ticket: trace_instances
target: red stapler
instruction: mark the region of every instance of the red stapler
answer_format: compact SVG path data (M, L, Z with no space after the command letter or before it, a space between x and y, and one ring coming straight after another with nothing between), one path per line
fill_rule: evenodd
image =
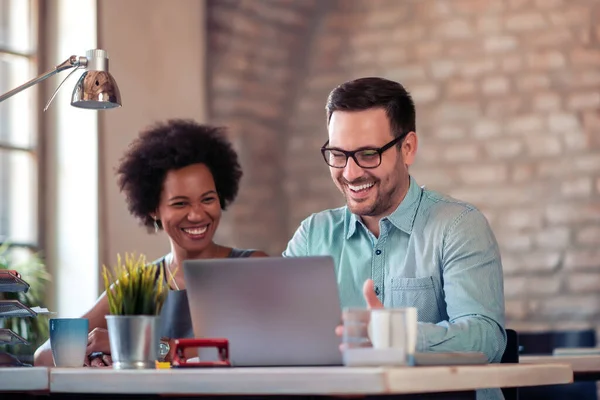
M231 367L229 359L229 347L228 340L223 338L195 338L193 339L177 339L174 341L175 347L174 355L172 363L172 367L177 368L197 368L220 367ZM184 356L184 349L189 348L199 348L202 347L214 347L218 349L219 360L215 361L207 361L187 362Z

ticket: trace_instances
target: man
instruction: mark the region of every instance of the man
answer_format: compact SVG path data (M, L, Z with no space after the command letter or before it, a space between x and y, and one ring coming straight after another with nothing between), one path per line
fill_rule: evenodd
M408 170L414 162L418 145L415 124L415 107L410 95L401 84L381 78L363 78L343 83L330 93L326 107L329 139L321 150L335 184L345 197L347 206L313 214L303 221L284 251L283 256L331 255L334 259L342 306L397 307L417 307L419 320L417 352L479 351L485 353L490 362L499 362L505 349L503 279L501 262L497 243L485 217L474 206L419 186ZM487 398L503 398L498 389L479 394Z

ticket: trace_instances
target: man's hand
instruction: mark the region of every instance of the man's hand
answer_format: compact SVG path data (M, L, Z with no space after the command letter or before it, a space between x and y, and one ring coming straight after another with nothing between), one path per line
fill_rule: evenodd
M369 279L364 282L363 288L363 295L366 301L368 309L379 308L383 308L383 305L375 293L373 280ZM337 336L343 336L343 324L337 326L335 330Z
M377 308L383 308L383 305L375 293L373 280L369 279L364 282L363 288L363 295L366 301L368 309Z

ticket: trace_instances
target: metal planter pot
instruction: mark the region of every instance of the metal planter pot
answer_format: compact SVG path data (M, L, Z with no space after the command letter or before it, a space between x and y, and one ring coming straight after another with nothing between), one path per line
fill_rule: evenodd
M158 358L158 351L160 339L158 330L159 316L141 315L122 316L112 315L107 315L106 317L112 360L114 369L155 369L155 362Z

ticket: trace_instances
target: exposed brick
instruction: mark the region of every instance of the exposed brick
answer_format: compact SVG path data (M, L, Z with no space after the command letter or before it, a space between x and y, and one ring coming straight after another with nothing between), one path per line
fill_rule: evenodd
M476 145L472 144L461 144L459 145L451 145L447 146L443 152L443 159L448 162L462 163L465 162L472 162L477 160L480 158L479 154L479 150Z
M510 116L514 115L523 110L525 102L523 98L506 97L502 98L496 98L488 102L485 112L486 117L491 118L506 118Z
M576 239L578 243L585 245L600 245L600 227L595 225L591 226L587 226L581 229L577 232Z
M543 272L547 273L555 270L560 266L561 255L559 252L547 251L542 252L528 252L527 254L509 255L503 255L503 269L506 274L531 274L539 272Z
M440 121L444 121L445 123L453 121L468 121L476 119L481 115L480 105L476 102L468 101L456 101L456 102L440 104L436 111L436 119Z
M591 250L570 250L566 253L564 263L564 267L568 270L572 270L576 271L589 269L593 269L598 270L600 267L600 250L596 249Z
M590 92L585 92L574 94L568 97L567 103L567 107L571 110L577 110L594 109L600 107L600 92L596 91L588 91Z
M517 230L528 229L540 229L543 225L543 212L537 208L533 209L527 209L524 208L520 209L516 209L503 212L500 224L504 227Z
M413 48L414 58L419 61L427 61L437 57L440 57L443 51L443 44L439 41L421 41L419 46Z
M477 88L476 83L471 80L456 80L454 79L447 82L446 91L446 96L449 98L454 98L469 97L475 95L477 92Z
M508 93L510 87L509 80L505 77L499 76L494 77L490 77L483 80L481 88L483 94L488 95L499 95Z
M586 154L575 158L571 163L577 171L582 172L589 172L594 173L600 170L600 154Z
M465 127L457 125L447 124L449 125L442 125L436 128L433 133L436 138L443 140L447 140L451 141L465 138L467 134L467 131Z
M533 53L527 53L527 64L530 68L538 70L552 70L564 67L566 64L566 58L561 52L553 50L541 52Z
M485 51L491 53L504 52L516 49L518 44L516 37L512 36L508 36L493 36L485 39L483 44Z
M547 23L542 14L538 12L530 12L528 13L516 14L508 16L506 19L505 24L507 30L521 32L519 31L537 30L545 27Z
M445 21L435 25L432 33L434 37L438 37L444 39L462 39L471 37L473 33L473 28L469 21L464 19L455 19L451 20Z
M530 250L532 247L532 240L530 235L526 234L521 234L514 232L508 232L504 234L500 231L496 231L496 236L497 240L501 243L501 253L508 252L522 252Z
M506 165L497 164L495 165L478 165L477 168L469 167L460 167L458 170L458 174L463 182L470 185L475 184L495 184L505 182L507 179L508 173Z
M567 224L594 221L600 221L600 207L591 205L582 206L575 203L567 203L563 204L549 204L546 208L546 219L552 224Z
M523 9L525 9L532 5L533 1L531 0L507 0L508 6L508 8L512 11L519 11Z
M554 25L559 26L578 26L584 23L589 23L590 10L588 7L575 4L567 8L555 11L552 11L549 15L550 22ZM572 4L576 2L570 2Z
M416 105L432 102L438 98L439 91L439 87L435 85L429 84L422 85L415 85L411 87L411 94L414 101Z
M460 72L461 76L468 78L474 78L490 72L496 68L496 64L494 60L490 58L485 58L474 61L465 61L460 68Z
M533 103L533 109L536 111L556 111L561 109L561 97L559 94L551 92L546 92L544 93L539 93L534 96Z
M419 40L424 37L426 31L424 27L417 24L410 25L402 24L398 24L392 29L391 36L395 44L396 43L407 43ZM380 39L381 39L381 32L377 32Z
M476 29L478 34L495 34L501 32L503 23L500 17L495 15L483 15L477 17L476 22Z
M563 151L563 147L559 139L559 138L542 133L540 134L529 134L524 138L528 154L532 157L540 157L555 156L561 154Z
M497 121L480 119L473 124L472 130L472 134L475 138L482 139L486 139L496 137L500 135L502 131L502 125Z
M600 66L600 49L575 48L570 53L571 64L578 66L592 66L596 67Z
M529 48L533 49L538 48L555 48L560 45L567 45L571 44L575 41L574 36L570 28L566 27L564 28L555 28L555 29L542 32L534 32L528 33L526 37L522 38L523 44Z
M453 75L456 71L458 67L457 66L456 61L452 60L437 60L431 63L431 72L432 76L436 79L445 79Z
M535 234L535 243L538 248L545 249L562 249L568 246L570 242L570 232L569 228L565 227L552 227L550 228L546 228L539 232Z
M455 0L450 3L454 12L454 13L470 15L477 15L487 13L495 13L504 10L504 6L503 2L491 1L469 0Z
M511 167L512 171L511 172L511 181L516 182L524 182L531 181L535 174L535 167L531 164L522 164L524 165L513 164Z
M507 122L507 132L511 134L515 134L519 135L523 133L527 133L543 131L545 127L545 123L544 119L541 115L535 114L528 114L512 118L511 120Z
M573 295L569 296L551 296L542 301L538 301L535 311L537 315L551 319L562 319L560 318L574 319L578 318L582 319L596 317L600 311L600 298L595 295Z
M382 64L395 64L402 63L408 60L409 57L404 49L386 49L378 52L376 59Z
M422 66L414 65L403 65L405 66L392 67L387 69L387 73L390 75L390 79L395 79L402 83L406 84L407 81L414 81L425 80L426 74L425 70ZM407 89L410 90L410 87Z
M564 5L565 4L565 0L535 0L535 7L538 9L550 9L559 7Z
M572 131L566 133L564 137L565 147L567 152L577 152L583 150L585 150L590 147L590 140L589 136L584 133L580 131Z
M592 179L589 177L578 177L561 183L560 190L562 195L567 198L585 198L589 196L592 192L593 188L592 183Z
M492 160L503 159L507 159L514 158L521 154L523 150L523 144L520 140L512 138L507 138L493 141L489 141L485 143L485 150L487 154Z
M528 288L528 278L524 276L509 276L504 278L504 292L506 300L511 300L515 298L521 297L522 294L527 292Z
M555 275L549 276L538 276L529 278L529 284L526 293L528 293L530 297L546 297L551 296L557 294L561 290L562 284L560 277Z
M505 314L506 318L518 320L523 319L528 315L529 311L526 302L519 300L507 300L505 303Z
M532 91L540 89L545 89L550 87L550 78L547 74L533 73L526 73L516 77L517 81L517 87L519 91L526 92Z
M508 73L521 72L525 63L521 55L509 55L502 58L501 63L501 70Z
M222 220L218 235L223 244L261 248L278 255L301 220L314 212L344 204L343 196L335 189L318 150L326 139L324 107L328 91L344 81L362 76L382 76L402 82L416 101L420 151L410 173L422 184L479 206L491 223L502 251L507 299L507 326L523 329L564 329L569 326L595 326L600 315L599 281L600 169L600 28L593 25L600 16L600 8L589 0L469 0L400 2L391 0L326 2L282 0L260 2L208 0L208 101L211 122L229 126L245 172L237 202ZM263 221L269 229L256 229L255 220ZM272 151L274 145L283 146L278 154Z
M549 114L548 119L548 127L551 132L556 132L563 133L569 131L576 130L580 129L580 122L578 116L574 113L567 113L563 112L561 113L553 113Z

